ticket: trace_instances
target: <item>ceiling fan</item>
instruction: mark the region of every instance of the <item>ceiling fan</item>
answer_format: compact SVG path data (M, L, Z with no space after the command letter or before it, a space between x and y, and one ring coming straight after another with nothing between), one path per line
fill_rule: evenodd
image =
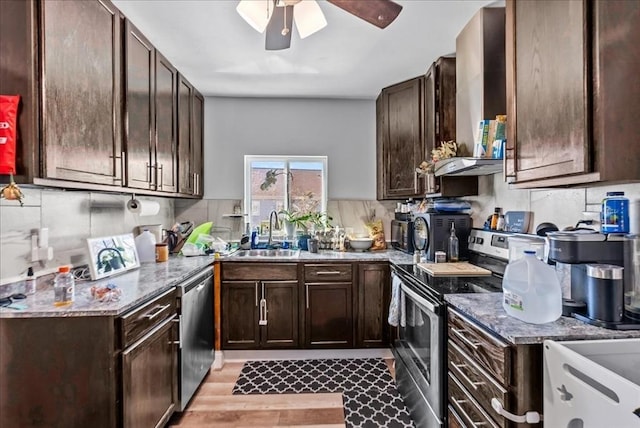
M327 22L316 0L241 0L236 9L242 18L250 24L253 28L262 33L266 30L266 39L265 46L267 50L279 50L289 48L291 43L291 29L294 21L301 39L318 31L326 26ZM380 28L386 28L398 15L402 9L402 6L390 0L325 0L328 2Z

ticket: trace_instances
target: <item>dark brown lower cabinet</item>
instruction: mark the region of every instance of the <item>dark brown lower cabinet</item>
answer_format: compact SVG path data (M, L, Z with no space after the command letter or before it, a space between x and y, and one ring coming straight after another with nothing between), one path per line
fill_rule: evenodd
M42 318L0 318L0 427L83 427L100 428L165 426L177 402L177 386L178 330L175 292L173 289L152 300L144 303L120 316L77 316Z
M335 283L305 283L305 290L306 295L305 304L305 345L309 348L347 348L353 346L352 300L352 283L337 282Z
M357 347L386 347L389 343L389 335L388 312L390 297L390 272L388 263L359 263L358 268L358 304L357 327Z
M542 414L542 393L543 387L542 344L514 345L496 336L485 328L454 309L448 308L448 342L447 346L448 374L447 378L449 414L449 426L471 427L476 426L506 428L520 426L496 412L491 403L495 399L508 411L517 415L523 415L530 411L536 411Z
M230 262L222 264L222 306L221 310L222 326L222 349L298 348L300 343L299 332L300 331L298 265L293 263L243 263Z
M262 347L269 348L290 348L297 347L299 343L298 336L299 313L298 312L298 281L264 281L262 284L262 321L259 320L260 328L260 343Z
M177 397L177 384L178 380L176 342L178 338L176 332L175 316L164 321L144 338L125 350L122 355L123 387L123 418L125 427L150 427L163 426L169 419L175 408Z
M258 349L260 342L258 320L258 310L259 306L258 291L258 281L234 281L232 282L223 282L222 287L222 345L224 349Z
M114 317L97 317L13 318L0 318L0 427L77 427L108 428L117 427L117 366L118 356L114 354Z

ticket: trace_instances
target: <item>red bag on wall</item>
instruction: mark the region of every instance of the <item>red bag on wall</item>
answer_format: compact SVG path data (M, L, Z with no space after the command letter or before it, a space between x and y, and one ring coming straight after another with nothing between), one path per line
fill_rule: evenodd
M16 155L17 133L17 119L20 96L0 95L0 174L7 175L16 173Z

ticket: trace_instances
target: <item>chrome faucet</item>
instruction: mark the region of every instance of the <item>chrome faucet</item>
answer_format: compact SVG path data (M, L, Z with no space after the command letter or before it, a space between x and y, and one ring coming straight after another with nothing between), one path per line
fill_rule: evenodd
M269 217L269 230L267 247L270 248L272 247L272 233L274 229L279 229L280 227L279 223L278 214L274 209L270 214ZM275 216L275 222L274 224L272 220Z

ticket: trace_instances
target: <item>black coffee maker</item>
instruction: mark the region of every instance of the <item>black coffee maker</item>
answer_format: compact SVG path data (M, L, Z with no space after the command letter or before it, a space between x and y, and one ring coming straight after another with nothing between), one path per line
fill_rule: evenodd
M640 321L627 317L624 310L624 252L627 239L625 235L603 234L594 231L577 230L548 233L549 243L549 259L561 263L571 264L571 301L565 301L565 307L573 308L568 312L574 317L590 324L605 328L625 330L630 329L640 329Z

